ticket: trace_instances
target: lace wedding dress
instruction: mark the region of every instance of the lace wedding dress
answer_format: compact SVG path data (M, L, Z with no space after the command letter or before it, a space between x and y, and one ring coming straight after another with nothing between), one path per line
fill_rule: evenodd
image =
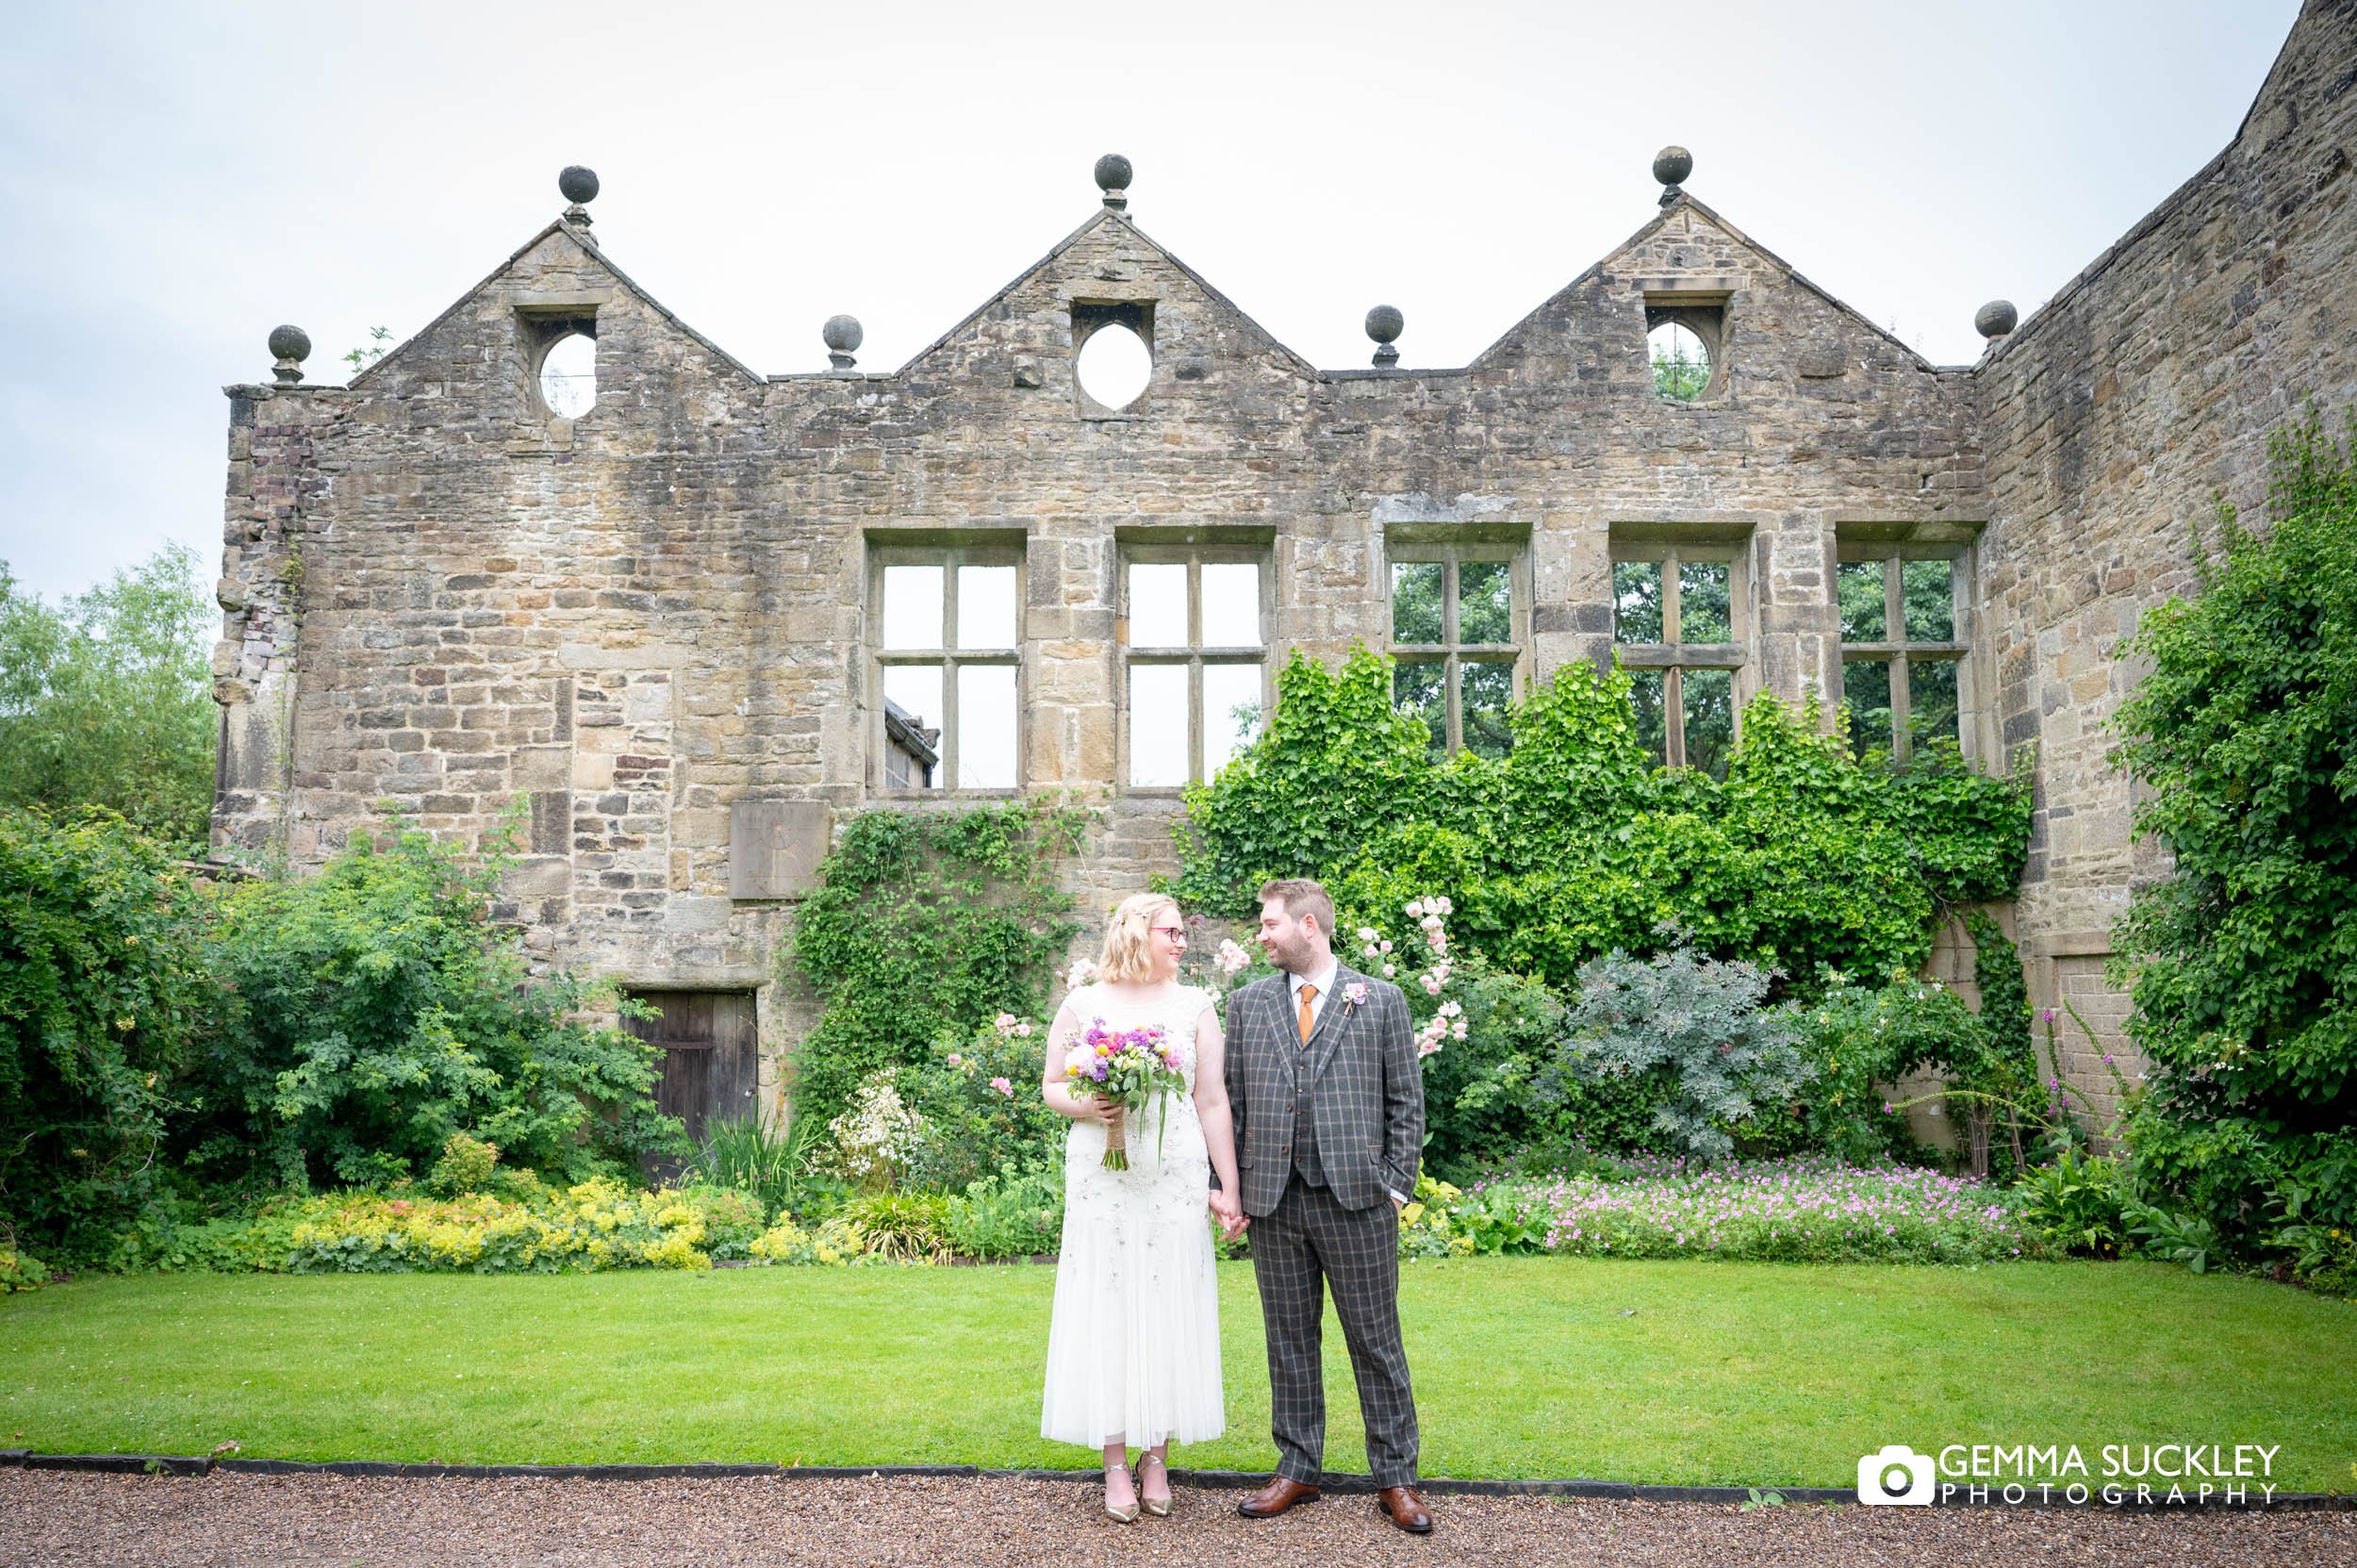
M1074 1121L1066 1136L1064 1212L1046 1368L1042 1436L1096 1448L1118 1437L1138 1447L1170 1439L1184 1444L1216 1438L1224 1423L1214 1253L1207 1202L1211 1180L1204 1134L1193 1099L1196 1020L1213 999L1208 991L1182 987L1170 1002L1142 1009L1092 984L1072 995L1070 1008L1083 1023L1099 1016L1115 1029L1160 1023L1178 1055L1190 1093L1166 1097L1167 1125L1160 1103L1125 1119L1129 1169L1105 1168L1107 1130L1101 1122Z

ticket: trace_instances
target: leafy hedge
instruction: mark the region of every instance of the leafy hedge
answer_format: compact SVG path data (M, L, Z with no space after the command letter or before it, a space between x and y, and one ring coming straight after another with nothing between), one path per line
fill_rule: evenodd
M1214 780L1191 788L1178 835L1183 869L1173 889L1191 908L1239 917L1269 877L1315 875L1336 891L1343 923L1440 893L1454 901L1457 936L1495 963L1569 991L1579 965L1613 949L1655 951L1669 926L1715 954L1772 965L1803 988L1823 968L1877 974L1921 966L1943 907L2011 896L2026 857L2031 808L2027 780L1973 773L1948 749L1936 749L1906 771L1851 756L1844 725L1825 734L1814 695L1795 709L1764 693L1749 703L1726 779L1655 767L1638 737L1627 673L1574 660L1512 711L1512 750L1495 760L1463 752L1436 763L1416 720L1393 711L1390 661L1360 649L1336 672L1297 652L1278 677L1279 699L1264 734Z

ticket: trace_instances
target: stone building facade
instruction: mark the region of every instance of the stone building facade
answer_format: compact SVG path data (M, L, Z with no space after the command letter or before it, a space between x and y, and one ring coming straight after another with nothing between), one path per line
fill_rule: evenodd
M1170 865L1177 777L1213 767L1290 650L1337 661L1358 642L1426 659L1437 725L1468 743L1496 694L1610 652L1628 582L1692 580L1726 602L1622 652L1703 730L1702 701L1846 689L1839 573L1929 571L1952 591L1946 624L1851 631L1846 652L1926 708L1951 699L1966 754L1998 767L2035 747L2039 817L2017 917L2036 997L2074 996L2117 1049L2123 1007L2100 982L2109 924L2154 857L2128 834L2128 785L2105 767L2102 721L2136 675L2111 652L2141 609L2187 584L2191 520L2261 492L2264 436L2309 395L2329 409L2357 402L2357 298L2350 288L2357 0L2307 7L2234 145L1974 367L1931 366L1683 190L1675 159L1656 167L1669 188L1637 232L1459 370L1400 369L1386 343L1373 370L1318 370L1281 345L1132 222L1122 160L1099 163L1103 205L1041 260L898 371L855 368L856 324L829 323L836 370L767 377L677 320L603 252L585 206L595 177L568 171L569 209L410 340L340 388L302 382L300 333L273 335L278 381L233 387L217 692L224 712L215 843L316 864L392 800L435 830L475 837L513 812L525 850L508 892L536 949L645 991L752 999L766 1103L802 1016L771 959L835 822L872 804L1072 789L1105 805L1074 887L1096 909ZM1074 373L1099 332L1143 338L1151 371L1136 401L1107 407ZM1647 334L1678 325L1709 354L1708 385L1685 401L1659 394ZM595 396L571 419L541 371L553 348L594 338ZM1403 568L1444 590L1446 623L1395 642L1393 586ZM2091 1091L2107 1081L2075 1053L2063 1064Z

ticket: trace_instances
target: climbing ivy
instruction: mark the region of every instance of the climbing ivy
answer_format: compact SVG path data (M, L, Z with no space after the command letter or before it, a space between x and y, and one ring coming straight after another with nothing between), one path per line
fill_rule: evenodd
M1178 834L1182 869L1172 887L1192 909L1242 916L1264 879L1307 874L1327 882L1350 920L1386 916L1417 896L1449 896L1459 937L1497 963L1571 992L1579 966L1616 948L1640 953L1662 949L1673 930L1706 951L1778 968L1788 987L1808 989L1824 968L1870 975L1920 967L1946 908L2011 894L2026 856L2031 803L2026 778L1984 776L1946 751L1902 771L1851 755L1843 715L1829 733L1814 695L1791 707L1764 693L1750 701L1725 780L1655 767L1638 735L1627 673L1573 660L1512 711L1513 748L1503 757L1428 758L1422 728L1393 708L1390 661L1360 649L1336 671L1297 652L1278 677L1279 700L1262 736L1211 781L1191 788Z
M819 870L820 884L802 903L790 942L782 949L781 969L809 982L823 999L825 1012L791 1059L795 1114L832 1117L844 1107L860 1078L881 1066L932 1064L938 1041L964 1041L1001 1011L1030 1018L1042 1012L1054 963L1080 927L1055 873L1055 861L1079 850L1087 817L1080 807L1045 802L991 804L963 810L870 811L851 819Z

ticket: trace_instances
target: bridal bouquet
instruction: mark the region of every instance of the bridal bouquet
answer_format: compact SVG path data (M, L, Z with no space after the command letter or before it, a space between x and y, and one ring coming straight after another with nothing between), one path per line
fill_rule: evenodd
M1065 1069L1070 1092L1077 1096L1098 1098L1116 1102L1126 1111L1142 1114L1149 1103L1167 1092L1184 1092L1185 1081L1178 1059L1159 1024L1116 1031L1101 1017L1090 1021ZM1107 1149L1102 1164L1109 1169L1129 1168L1125 1133L1126 1118L1108 1125ZM1157 1149L1158 1161L1167 1122L1168 1102L1163 1100Z

